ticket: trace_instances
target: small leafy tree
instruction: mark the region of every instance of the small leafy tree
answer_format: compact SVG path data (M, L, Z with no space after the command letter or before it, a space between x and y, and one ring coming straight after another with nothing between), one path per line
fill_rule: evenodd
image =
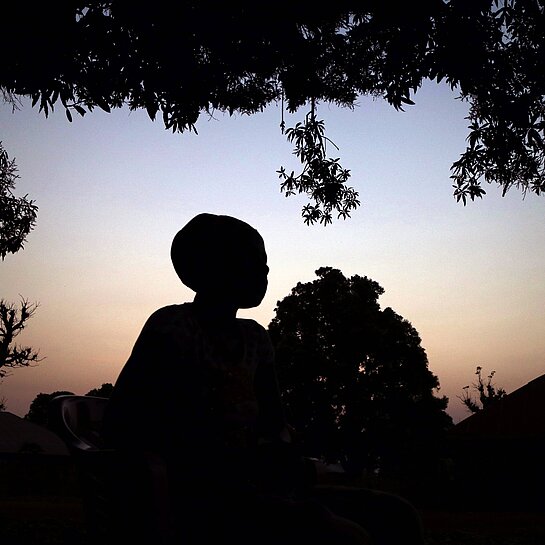
M28 321L34 314L38 306L37 303L28 303L30 302L22 297L19 305L13 304L0 299L0 381L8 374L11 369L31 366L38 363L41 359L38 352L27 346L22 346L15 344L14 340L22 331L25 327Z
M482 366L477 366L476 369L477 382L464 387L462 395L458 397L469 411L473 414L481 411L492 405L501 399L506 395L505 389L496 387L492 382L495 372L494 370L488 375L486 379L482 379ZM477 397L472 397L471 390L476 391Z

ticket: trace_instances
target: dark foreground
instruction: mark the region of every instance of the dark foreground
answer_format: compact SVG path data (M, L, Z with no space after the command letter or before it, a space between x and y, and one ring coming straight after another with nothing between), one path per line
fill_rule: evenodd
M0 498L0 544L5 545L91 545L86 535L81 503L77 497L41 496ZM545 545L545 513L529 513L445 512L426 510L421 512L426 534L426 545Z
M95 545L86 534L79 484L74 466L65 459L47 462L44 457L39 456L31 459L27 457L7 460L0 464L0 545ZM438 502L428 496L426 507L419 509L423 521L427 545L545 545L545 509L535 512L528 512L521 509L501 512L473 508L458 511L443 506L463 504L463 498L449 493L447 502L445 495ZM350 484L334 480L330 484ZM483 505L480 501L472 505Z

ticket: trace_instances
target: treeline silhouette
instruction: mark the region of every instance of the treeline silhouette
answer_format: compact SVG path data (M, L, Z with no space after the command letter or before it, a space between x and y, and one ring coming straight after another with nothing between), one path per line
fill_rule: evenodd
M316 271L316 279L306 283L298 283L286 297L277 303L275 315L268 328L275 352L279 384L289 423L294 428L296 442L304 456L341 466L344 472L332 474L336 481L398 492L420 505L441 505L447 508L540 509L543 503L539 493L545 480L539 461L545 452L545 443L538 432L517 438L513 433L502 435L493 431L499 423L481 424L479 433L464 433L462 424L455 426L446 411L448 398L438 395L439 379L429 370L427 357L418 333L411 323L390 308L381 308L379 299L385 290L371 278L355 275L347 278L338 268L322 267ZM74 393L67 391L37 394L24 419L47 426L48 403L54 396ZM478 366L475 389L484 396L492 390L494 400L478 410L479 417L508 397L504 389L495 387L492 382L493 373L483 380ZM105 383L84 395L109 398L114 388L112 383Z

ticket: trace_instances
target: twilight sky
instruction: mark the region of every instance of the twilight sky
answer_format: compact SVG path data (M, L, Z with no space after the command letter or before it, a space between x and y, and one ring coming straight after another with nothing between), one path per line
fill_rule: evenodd
M192 300L193 293L180 283L170 263L169 253L172 236L194 215L205 212L233 215L253 225L264 237L271 268L268 294L259 308L238 313L268 326L278 300L286 296L297 282L314 280L314 271L323 265L338 268L347 276L355 274L372 278L386 290L380 301L408 319L420 334L431 368L441 382L441 393L450 397L449 412L457 422L467 414L457 396L474 378L475 366L481 365L485 374L496 369L495 383L510 392L545 372L545 199L513 190L504 197L496 186L487 186L485 199L464 206L453 199L450 166L465 149L467 107L447 87L429 83L416 94L416 105L400 113L381 101L363 99L354 111L321 105L317 115L325 119L328 136L340 147L329 152L352 172L351 184L359 191L362 205L348 221L338 220L329 226L305 226L299 212L306 199L281 195L276 170L282 165L291 170L299 166L279 128L281 110L274 106L255 116L202 116L197 126L199 134L174 134L142 113L119 109L110 114L98 110L69 124L61 108L47 119L27 103L13 114L9 105L0 105L0 140L19 168L17 195L28 194L39 205L38 222L23 251L0 262L0 297L14 302L21 295L41 305L18 341L36 347L45 358L37 368L15 370L0 386L10 412L23 416L37 393L66 389L81 394L106 382L115 381L147 316L160 306Z

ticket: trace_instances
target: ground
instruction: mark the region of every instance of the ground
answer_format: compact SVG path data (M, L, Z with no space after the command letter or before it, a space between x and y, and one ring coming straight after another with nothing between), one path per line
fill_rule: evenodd
M452 512L427 510L422 512L422 516L427 538L427 545L543 545L545 541L545 513L479 512Z
M92 545L86 533L84 512L74 466L65 461L45 464L41 456L31 459L24 457L17 461L12 460L0 462L0 545ZM426 545L545 545L545 509L538 512L491 512L462 510L440 509L433 505L419 509L425 530Z
M5 545L87 545L82 505L78 497L56 496L20 496L0 499L0 544ZM545 541L545 513L534 514L528 513L443 512L427 510L421 512L426 534L426 545L543 545Z

